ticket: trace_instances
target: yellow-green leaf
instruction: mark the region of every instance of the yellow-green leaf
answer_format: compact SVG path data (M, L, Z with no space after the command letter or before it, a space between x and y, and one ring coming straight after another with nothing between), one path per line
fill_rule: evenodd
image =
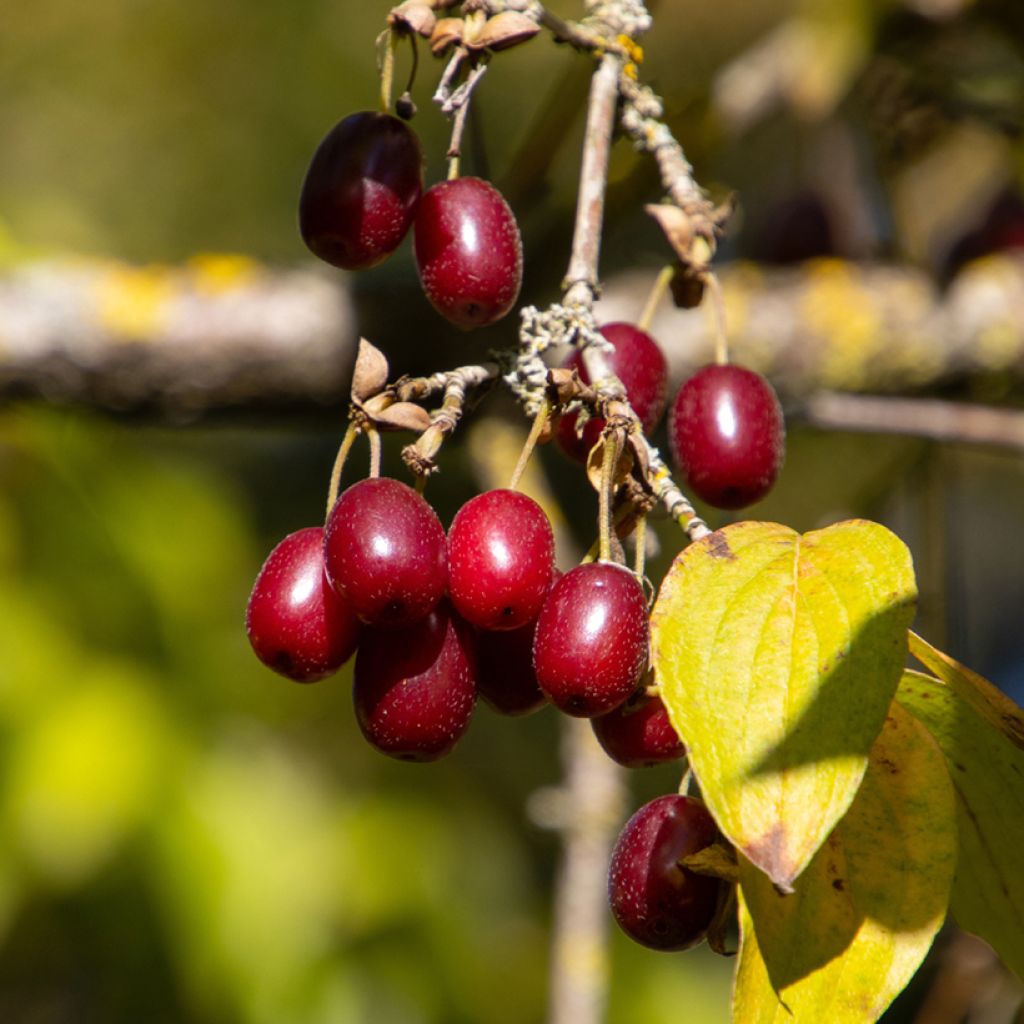
M916 972L944 919L956 861L956 819L952 790L943 757L925 728L896 704L874 746L861 789L847 813L797 881L792 895L780 895L758 869L741 861L740 913L741 945L733 1001L734 1020L743 1024L820 1024L858 1024L875 1021Z
M955 791L960 841L959 860L950 908L959 925L989 941L1010 968L1024 978L1024 738L1024 713L993 685L912 636L911 645L916 657L943 677L941 681L915 672L905 672L896 699L928 728L945 754Z
M688 747L691 766L714 818L734 845L783 889L792 884L853 800L905 663L907 628L912 617L916 590L909 552L900 540L878 524L852 520L802 536L780 524L741 522L713 533L680 553L664 580L652 617L652 660L673 725Z

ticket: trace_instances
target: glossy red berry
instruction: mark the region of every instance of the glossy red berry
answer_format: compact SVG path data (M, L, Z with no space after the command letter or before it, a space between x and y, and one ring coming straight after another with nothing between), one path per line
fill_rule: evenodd
M645 433L650 434L657 425L664 411L667 398L668 366L663 352L651 336L634 325L617 322L602 326L599 331L615 347L608 357L610 368L622 382L631 405L641 422ZM600 438L606 421L598 417L590 417L579 436L576 431L577 417L576 413L561 417L557 435L559 446L573 458L585 463L589 452ZM591 383L580 352L576 350L562 363L565 368L576 369L584 383Z
M354 669L354 701L358 723L366 739L381 752L403 760L432 761L448 753L468 727L476 696L477 663L474 631L443 602L424 619L402 630L365 629Z
M643 588L635 576L625 568L611 563L589 563L575 567L554 584L541 610L534 642L534 664L538 684L555 706L576 717L591 717L605 713L620 705L634 692L648 657L649 634L647 604Z
M683 795L667 795L651 801L634 814L624 827L613 850L609 874L609 900L614 917L624 932L637 942L656 950L669 951L687 949L698 943L705 935L714 915L721 883L713 877L696 874L679 866L679 860L713 844L719 833L703 802Z
M414 222L414 247L419 276L427 298L439 313L458 326L469 329L494 323L511 309L519 293L522 275L522 244L515 217L500 192L489 183L474 177L464 177L437 183L423 195Z
M774 391L765 378L751 370L731 364L705 366L684 383L676 396L670 413L669 434L673 455L689 489L698 497L719 509L740 509L763 498L773 486L784 460L785 432L781 408Z
M478 628L488 630L516 629L536 619L550 586L554 565L554 536L547 516L536 501L518 491L498 489L481 493L463 505L455 517L448 532L449 595L459 614Z
M445 534L438 518L422 496L406 484L392 478L371 478L357 482L341 494L329 515L324 535L324 558L327 575L333 586L343 594L361 620L375 626L406 626L429 614L444 594L448 578Z
M262 662L282 675L300 682L311 682L333 674L353 655L358 642L360 626L347 601L330 587L324 572L322 527L309 527L286 536L271 552L258 574L247 606L245 631L254 651Z
M383 261L397 248L411 225L422 191L422 156L417 136L406 123L385 113L359 112L344 118L329 131L314 154L302 188L299 207L299 225L302 238L313 253L330 264L349 270L367 269Z
M681 759L685 754L685 748L672 726L661 698L640 692L618 708L592 720L593 731L602 747L614 761L628 768L644 767Z

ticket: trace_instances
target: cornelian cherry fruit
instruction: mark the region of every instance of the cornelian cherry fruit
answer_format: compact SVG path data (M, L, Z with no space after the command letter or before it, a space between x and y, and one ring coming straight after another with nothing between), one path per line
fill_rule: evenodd
M675 397L670 415L669 436L674 458L690 490L710 505L724 509L743 508L763 498L773 486L784 461L785 431L781 407L773 389L766 379L754 371L733 364L704 366L684 383Z
M378 626L407 626L428 614L444 595L448 578L445 533L434 511L420 494L400 481L389 478L371 478L358 481L342 493L329 514L324 535L324 562L329 581L347 600L361 621Z
M288 535L273 549L259 572L247 605L246 618L247 636L257 657L271 669L297 682L312 682L333 674L352 656L358 643L360 628L358 620L345 598L335 592L326 579L323 556L323 528L309 527Z
M540 688L560 710L578 717L591 717L609 712L627 700L636 689L648 656L649 636L647 603L642 585L630 571L616 564L599 562L580 565L565 574L552 587L541 610L534 640L534 667Z
M401 630L366 628L357 656L354 673L354 701L358 723L366 739L380 752L404 760L430 762L448 753L468 727L476 696L477 662L474 631L454 613L445 601L418 622Z
M458 326L466 329L489 325L500 319L511 309L519 294L522 276L522 243L515 217L500 192L489 183L474 177L462 177L434 184L422 197L414 222L414 252L421 282L427 298L439 313Z
M624 704L609 713L593 719L591 723L596 737L604 750L617 763L630 768L651 766L680 759L685 755L685 748L673 728L666 709L660 698L641 691Z
M506 489L496 489L479 494L466 503L455 516L448 533L449 592L453 605L466 620L481 629L490 630L516 629L536 619L550 586L554 565L554 536L547 516L535 500L520 492Z
M303 240L313 253L328 263L347 270L367 269L380 263L396 249L409 230L422 192L422 155L416 135L406 123L386 113L360 112L347 116L330 130L315 151L302 188L299 206L299 227Z
M650 434L656 427L664 411L667 399L668 365L662 350L650 335L636 326L620 321L601 326L600 333L615 347L607 356L610 368L621 381L630 404L640 420L645 434ZM585 464L589 452L598 441L606 423L599 416L588 419L581 432L577 433L577 413L561 417L556 435L560 447L570 456ZM576 349L562 364L565 368L576 369L584 383L591 383L581 353Z
M656 950L671 951L688 949L703 939L714 916L721 882L714 877L697 874L682 867L678 861L712 844L718 836L717 827L703 803L695 798L679 795L666 795L647 803L626 823L614 847L609 872L609 899L613 915L624 932L638 943Z

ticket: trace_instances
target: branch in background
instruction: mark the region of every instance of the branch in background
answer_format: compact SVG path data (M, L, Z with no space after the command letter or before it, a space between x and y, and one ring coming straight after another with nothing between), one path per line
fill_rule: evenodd
M29 263L0 273L0 397L38 397L57 402L77 402L117 411L148 409L173 418L193 418L212 409L259 406L277 402L344 402L357 337L350 295L326 274L309 271L271 271L241 256L202 256L183 266L132 266L117 262L87 261Z
M179 417L234 407L250 409L277 402L345 404L357 334L346 279L308 270L276 272L238 257L204 257L178 267L147 267L89 261L29 263L0 272L0 399L26 396L112 409L147 409ZM767 374L795 404L820 390L914 394L930 387L962 385L978 378L1003 379L1007 388L1024 379L1024 259L993 255L967 267L944 294L927 274L913 268L817 261L788 270L736 263L718 269L727 310L733 359ZM676 381L713 357L714 332L703 310L677 311L666 304L655 314L650 331L662 343ZM603 322L635 319L650 289L652 270L618 276L606 281L598 311ZM571 342L548 315L533 310L527 328L545 339L529 357L543 389L545 366L536 355L543 347Z
M823 392L811 396L802 412L809 425L826 430L909 435L937 441L996 446L1024 451L1024 411L938 400L845 394Z

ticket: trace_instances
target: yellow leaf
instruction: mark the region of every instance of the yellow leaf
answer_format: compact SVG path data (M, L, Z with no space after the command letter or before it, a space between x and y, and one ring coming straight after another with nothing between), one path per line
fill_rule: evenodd
M916 591L909 552L899 539L878 524L852 520L801 536L783 525L753 522L739 523L709 535L682 552L667 574L652 615L652 655L656 675L674 727L688 747L690 763L710 809L728 839L780 887L789 888L852 802L866 768L868 752L884 720L903 668Z
M780 895L758 869L741 861L740 916L741 946L733 998L733 1020L742 1024L820 1024L859 1024L876 1021L917 970L944 919L956 861L956 829L952 790L944 760L925 728L895 704L874 746L861 789L848 812L797 881L792 895Z
M896 696L899 702L928 728L946 756L956 798L960 850L950 908L959 925L989 941L1010 968L1024 978L1024 747L1021 709L988 682L912 635L911 648L916 657L943 677L941 681L915 672L906 672Z

